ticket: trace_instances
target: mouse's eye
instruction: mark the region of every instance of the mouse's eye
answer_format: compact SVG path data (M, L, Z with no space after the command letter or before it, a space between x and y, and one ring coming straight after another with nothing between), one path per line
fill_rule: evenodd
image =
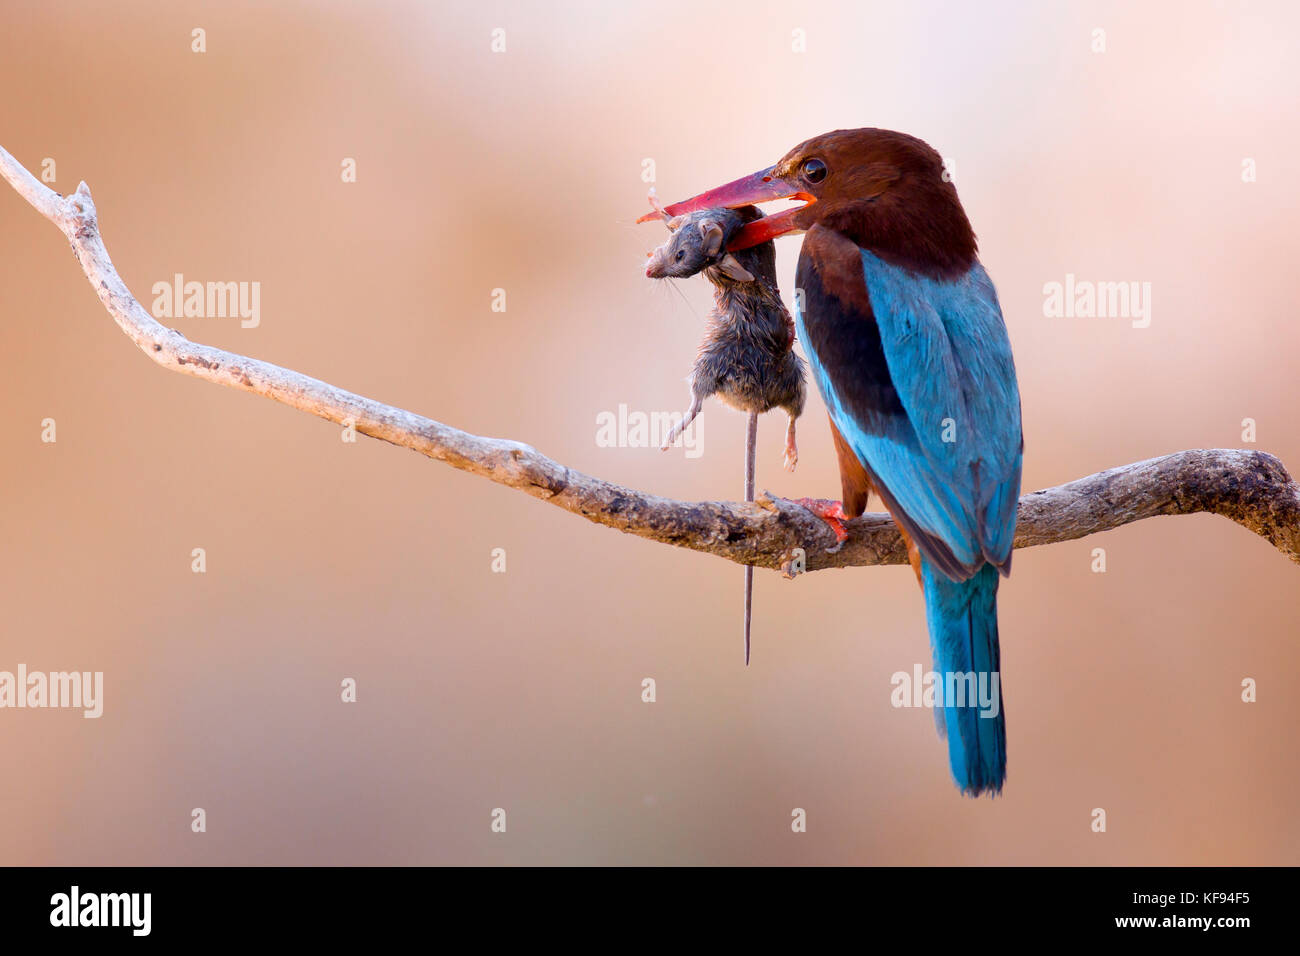
M685 258L685 254L684 250L677 250L675 257L675 261L681 262Z
M828 170L826 164L820 159L813 158L807 160L802 164L801 171L802 176L808 183L815 184L821 183L827 176Z

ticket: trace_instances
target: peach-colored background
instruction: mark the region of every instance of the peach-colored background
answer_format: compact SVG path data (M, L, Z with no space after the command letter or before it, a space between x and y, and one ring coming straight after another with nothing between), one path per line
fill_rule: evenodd
M739 567L605 530L519 494L368 439L344 445L336 427L266 401L160 371L130 345L100 307L56 229L0 187L1 668L104 670L105 716L96 722L69 711L0 710L0 863L1078 863L1297 864L1300 569L1244 530L1213 516L1150 520L1104 536L1020 553L1000 603L1011 777L1002 800L959 798L928 711L891 708L889 675L929 659L920 597L905 567L818 573L791 583L758 573L754 665L741 666ZM54 157L61 192L90 183L113 260L139 298L170 276L262 283L262 326L225 319L174 320L187 336L280 363L478 433L518 438L585 472L679 498L735 498L740 484L743 419L711 402L703 415L704 457L595 445L595 415L619 407L677 411L710 293L702 279L655 287L639 269L662 230L631 223L644 205L643 158L656 160L660 194L675 199L769 164L802 138L840 126L880 125L920 134L949 157L1007 316L1024 398L1027 490L1185 447L1240 446L1242 418L1258 421L1259 445L1300 470L1297 400L1298 12L1285 3L871 4L849 3L98 3L7 0L0 9L0 143L33 169ZM839 491L822 403L814 398L801 425L802 464L794 477L780 471L781 420L762 423L759 485L788 496ZM1043 318L1043 285L1066 277L1153 283L1153 321ZM782 283L791 289L798 239L779 243ZM1239 701L1242 677L1258 679L1259 703ZM208 833L190 833L190 808L207 809ZM357 158L359 183L340 183L342 158ZM360 682L356 705L339 702L340 680ZM492 808L508 809L508 833L489 832ZM58 444L39 442L42 418L57 419ZM208 573L190 573L192 548L207 548ZM794 806L808 810L808 833L789 832ZM1108 833L1089 831L1092 808L1108 810ZM208 53L189 52L193 27L206 28ZM658 703L640 702L642 678L658 680ZM1091 573L1092 548L1106 548L1109 572ZM490 573L494 547L507 549L508 572ZM1242 158L1257 160L1258 183L1241 182ZM1106 29L1108 52L1091 53L1092 28ZM489 310L494 287L507 289L508 312ZM791 53L793 29L807 30L807 54ZM506 29L507 53L488 50L496 26Z

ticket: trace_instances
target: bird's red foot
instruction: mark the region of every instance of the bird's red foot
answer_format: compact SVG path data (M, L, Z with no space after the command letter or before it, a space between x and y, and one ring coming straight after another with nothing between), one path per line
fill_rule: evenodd
M837 543L834 548L827 549L828 553L836 553L848 539L848 533L843 523L847 518L844 512L840 501L824 499L802 498L791 500L801 506L826 522L836 537Z

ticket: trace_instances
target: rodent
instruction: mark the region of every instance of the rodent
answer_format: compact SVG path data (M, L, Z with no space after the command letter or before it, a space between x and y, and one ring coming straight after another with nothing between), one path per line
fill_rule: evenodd
M789 415L783 466L792 471L797 463L796 420L803 411L806 396L803 360L794 352L795 326L781 299L775 271L775 248L772 240L731 254L725 250L730 239L746 224L764 216L756 206L708 209L675 218L669 216L656 204L652 192L651 201L671 232L667 241L651 253L645 272L650 279L683 278L702 272L715 288L715 300L690 378L692 402L682 420L671 430L662 447L666 450L701 411L703 400L715 394L726 404L748 414L745 465L745 501L754 501L758 415L780 407ZM749 664L752 612L753 566L745 566L744 633L745 663Z
M715 288L715 309L710 313L691 377L692 402L682 421L671 431L664 444L666 449L700 412L704 399L714 394L734 409L757 415L781 407L789 416L784 464L791 471L797 462L795 423L805 405L804 361L793 351L795 335L793 320L781 300L775 272L775 250L772 241L734 253L725 252L727 241L744 225L763 216L755 206L733 209L709 209L666 220L671 236L651 254L645 274L653 279L688 277L702 272Z

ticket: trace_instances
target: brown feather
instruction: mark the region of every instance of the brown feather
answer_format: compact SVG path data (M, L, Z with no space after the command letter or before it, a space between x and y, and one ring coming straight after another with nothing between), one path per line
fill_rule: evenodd
M864 513L869 496L874 490L870 479L857 456L845 441L831 419L830 426L839 464L842 489L842 507L847 518L855 518Z

